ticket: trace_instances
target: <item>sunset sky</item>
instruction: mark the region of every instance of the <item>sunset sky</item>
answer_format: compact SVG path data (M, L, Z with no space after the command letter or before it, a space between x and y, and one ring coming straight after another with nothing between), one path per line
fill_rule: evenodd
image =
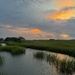
M26 38L27 39L75 39L75 0L0 0L0 38L4 38L10 36L10 37L15 36L22 36Z

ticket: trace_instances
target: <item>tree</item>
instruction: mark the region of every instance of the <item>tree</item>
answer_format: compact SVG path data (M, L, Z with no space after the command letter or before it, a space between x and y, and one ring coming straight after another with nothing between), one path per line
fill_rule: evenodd
M2 38L0 38L0 41L4 41L4 39Z
M18 42L22 42L26 40L24 38L20 36L21 37L8 37L4 40L7 41L11 41Z
M18 37L20 41L25 41L25 38L24 38L20 36L21 37Z

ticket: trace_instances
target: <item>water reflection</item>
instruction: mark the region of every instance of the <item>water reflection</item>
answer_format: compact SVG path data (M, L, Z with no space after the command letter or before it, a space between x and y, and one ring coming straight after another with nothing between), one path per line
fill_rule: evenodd
M5 43L1 43L1 46L6 46L6 44Z
M0 67L2 65L4 60L3 57L0 56Z
M45 56L44 52L35 52L37 53L33 53L33 57L37 58L38 59L43 60Z
M54 53L52 53L44 51L35 50L31 49L27 49L26 52L26 54L24 54L13 56L12 54L5 52L1 52L0 54L3 58L4 57L3 65L1 66L0 67L0 72L2 69L3 73L7 73L5 74L4 75L8 74L6 75L73 75L75 71L75 59L68 56L63 55ZM59 57L62 56L63 56L63 58ZM35 59L32 58L34 57ZM37 59L39 60L36 60Z
M3 64L4 60L4 59L1 55L0 58L0 69ZM3 71L0 70L0 75L5 75L3 72Z
M34 57L38 59L41 59L42 56L44 57L42 59L45 59L49 64L54 66L58 72L59 73L65 75L73 75L75 72L75 60L73 59L66 58L66 56L63 58L61 60L57 54L48 54L41 52L35 52L37 53L33 54ZM44 56L43 55L44 53Z

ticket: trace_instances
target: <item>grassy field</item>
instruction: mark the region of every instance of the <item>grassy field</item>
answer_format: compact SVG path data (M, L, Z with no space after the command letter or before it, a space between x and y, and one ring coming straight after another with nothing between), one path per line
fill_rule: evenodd
M23 47L35 49L44 50L53 52L65 54L75 57L75 41L74 40L70 41L72 40L27 40L24 42L17 42L19 43L15 42L7 42L6 41L7 45L12 45L10 46L17 45Z

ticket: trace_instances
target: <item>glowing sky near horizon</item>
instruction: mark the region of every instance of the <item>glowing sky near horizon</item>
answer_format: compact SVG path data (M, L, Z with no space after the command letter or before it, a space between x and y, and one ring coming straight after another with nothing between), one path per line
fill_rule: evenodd
M0 37L3 37L4 38L8 36L22 36L26 38L27 39L74 39L75 37L75 0L0 0Z

